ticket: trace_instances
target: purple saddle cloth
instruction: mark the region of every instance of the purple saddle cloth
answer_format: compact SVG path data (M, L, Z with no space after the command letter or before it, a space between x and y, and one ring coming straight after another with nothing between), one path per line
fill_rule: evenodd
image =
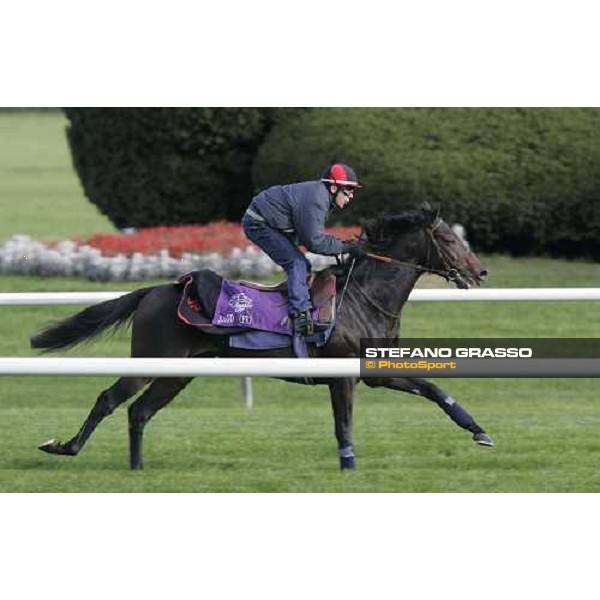
M287 291L286 286L279 286L269 289L258 289L252 282L235 282L227 280L208 270L190 272L181 278L178 284L181 290L177 310L178 318L184 323L212 335L232 335L248 333L248 339L252 338L252 333L261 334L267 332L272 336L257 336L274 344L284 344L284 339L293 337L293 326L288 314ZM324 273L318 276L311 289L312 302L315 307L312 312L313 319L318 325L318 331L323 331L332 327L335 320L336 281L334 274Z
M288 314L288 305L286 296L280 292L265 292L223 279L219 296L211 324L220 327L246 328L292 336L293 332L293 327ZM319 321L319 309L317 308L312 311L313 320Z
M293 353L297 356L307 356L307 344L322 346L328 341L335 323L335 297L336 293L335 276L327 274L320 277L311 291L312 300L316 307L312 312L313 319L320 325L320 329L307 339L293 336L293 328L287 312L287 294L278 287L267 290L256 289L252 283L227 281L210 270L190 272L179 280L181 292L177 313L180 320L186 324L211 335L226 335L231 348L250 350L271 349L293 347Z

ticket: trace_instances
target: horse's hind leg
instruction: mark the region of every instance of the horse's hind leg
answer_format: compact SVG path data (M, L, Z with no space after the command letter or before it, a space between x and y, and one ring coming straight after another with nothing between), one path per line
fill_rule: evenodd
M436 386L428 381L418 378L365 378L363 382L370 387L383 387L425 397L439 406L455 424L471 433L473 441L480 445L489 447L494 446L493 440L465 409L455 400Z
M138 377L122 377L112 386L99 395L95 404L77 434L67 442L63 442L53 439L39 446L40 450L53 454L74 456L79 453L93 432L102 420L109 415L121 404L133 396L148 383L149 379Z
M143 468L142 449L143 432L146 424L159 410L165 406L194 378L191 377L181 378L156 378L152 384L129 408L130 465L131 469L138 470Z

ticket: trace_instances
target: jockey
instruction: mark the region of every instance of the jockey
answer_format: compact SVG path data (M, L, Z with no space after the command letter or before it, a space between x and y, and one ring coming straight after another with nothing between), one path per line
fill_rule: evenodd
M361 186L353 169L341 163L334 163L324 172L320 180L273 186L262 191L253 198L243 218L242 223L246 237L263 250L276 263L285 269L288 278L289 310L296 335L309 335L313 333L314 327L310 311L311 306L307 282L307 276L312 266L297 246L302 244L312 253L324 255L336 255L348 253L355 258L365 253L357 243L342 241L333 236L324 233L324 226L331 210L336 207L342 209L352 200L355 192Z

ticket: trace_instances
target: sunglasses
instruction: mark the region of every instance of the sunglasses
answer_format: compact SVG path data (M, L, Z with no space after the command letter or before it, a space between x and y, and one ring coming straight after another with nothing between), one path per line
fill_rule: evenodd
M342 186L341 191L347 198L352 198L356 190L356 188L352 187L343 187Z

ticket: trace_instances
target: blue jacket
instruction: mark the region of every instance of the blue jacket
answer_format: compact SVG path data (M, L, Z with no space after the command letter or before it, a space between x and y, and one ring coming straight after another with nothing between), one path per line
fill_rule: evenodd
M254 197L249 207L253 212L259 214L269 226L289 234L294 234L299 240L310 252L323 255L333 255L347 252L349 245L332 236L324 234L324 227L332 207L331 195L322 181L309 181L280 186L272 186L262 191Z

